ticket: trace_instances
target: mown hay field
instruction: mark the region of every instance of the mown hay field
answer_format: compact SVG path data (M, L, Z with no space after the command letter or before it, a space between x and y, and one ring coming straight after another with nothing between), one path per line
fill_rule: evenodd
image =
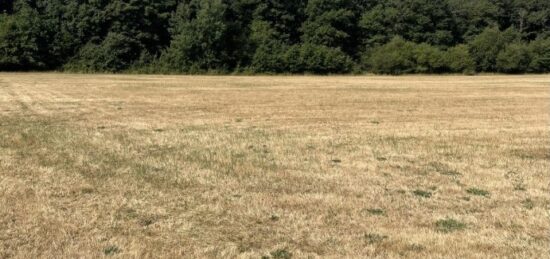
M0 258L150 257L219 258L362 258L369 257L392 258L481 258L490 257L543 258L550 254L550 76L456 76L258 77L110 75L32 74L0 73Z

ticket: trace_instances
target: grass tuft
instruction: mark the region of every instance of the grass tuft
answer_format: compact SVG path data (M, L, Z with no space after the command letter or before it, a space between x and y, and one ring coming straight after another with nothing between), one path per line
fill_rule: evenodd
M413 194L420 197L425 198L430 198L432 197L432 193L428 191L419 190L415 190L414 192L413 190Z
M270 253L273 259L288 259L292 258L292 254L285 248L286 249L279 249L274 251Z
M471 188L467 189L467 193L471 194L471 195L487 197L491 194L488 191L481 189L473 187L474 188Z
M446 164L439 162L430 162L429 165L431 167L437 172L443 175L450 176L460 176L461 174L460 172L452 168Z
M448 233L449 233L462 230L466 228L466 224L451 218L447 218L447 219L438 220L436 223L436 228L439 232Z
M106 247L105 247L103 251L104 254L108 256L112 256L121 252L121 249L115 245L110 245Z
M383 235L375 233L367 233L369 234L365 234L364 238L365 238L368 244L374 244L379 243L383 241L389 237L387 235Z
M375 208L373 209L367 209L367 212L372 215L379 216L385 215L385 211L381 209Z
M533 203L532 199L529 198L525 200L522 203L523 207L529 210L532 210L535 206L534 201Z

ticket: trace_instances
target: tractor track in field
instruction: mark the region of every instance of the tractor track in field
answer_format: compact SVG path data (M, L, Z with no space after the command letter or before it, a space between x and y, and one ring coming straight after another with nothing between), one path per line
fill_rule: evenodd
M126 107L123 108L124 101L120 98L114 97L104 93L103 91L108 90L86 82L76 82L69 85L65 82L61 81L56 82L48 80L42 80L20 77L22 78L0 78L0 117L11 117L24 118L28 122L44 119L58 123L69 122L95 127L102 120L112 121L122 113L126 112ZM101 95L94 94L99 90Z

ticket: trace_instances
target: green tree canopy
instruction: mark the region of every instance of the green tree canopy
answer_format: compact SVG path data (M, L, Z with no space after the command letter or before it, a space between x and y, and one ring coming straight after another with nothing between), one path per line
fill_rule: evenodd
M278 73L346 73L352 71L387 73L470 73L474 72L535 73L549 72L548 59L548 40L550 36L550 1L544 0L162 0L2 0L0 4L0 70L64 70L95 72L141 71L170 73L239 72Z

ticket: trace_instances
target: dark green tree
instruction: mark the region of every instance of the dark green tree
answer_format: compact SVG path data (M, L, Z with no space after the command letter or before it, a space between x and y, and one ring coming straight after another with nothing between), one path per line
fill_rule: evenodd
M254 12L254 19L257 21L266 21L277 33L277 38L286 44L289 45L300 43L301 39L300 25L304 22L305 18L304 10L307 2L306 1L286 0L257 0L258 4Z
M449 6L445 0L390 0L386 1L382 1L371 9L364 13L359 24L364 32L366 46L374 46L386 43L395 36L400 36L407 40L417 43L426 43L439 46L452 46L456 41L458 36L456 26Z
M289 72L294 73L332 74L349 73L352 69L354 64L350 57L338 48L332 48L315 44L306 43L301 45L294 45L288 49L288 50L285 54L285 62L287 65Z
M528 47L526 44L518 42L507 45L498 55L496 61L496 67L499 72L510 73L523 73L527 71L529 67L531 60L529 53Z
M288 69L283 56L289 47L284 41L280 39L280 34L276 29L272 27L270 23L266 21L257 20L252 23L251 28L252 28L251 39L252 43L255 48L250 69L255 72L266 73L279 73L284 72Z
M284 59L285 54L292 44L300 44L300 33L298 24L302 24L304 17L303 11L305 7L305 1L279 0L258 1L253 14L253 20L250 26L251 29L250 40L253 51L252 60L250 66L250 71L265 73L275 73L288 72L288 66Z
M67 69L76 71L95 72L99 71L106 72L114 72L121 71L130 67L134 61L138 60L140 53L135 50L140 49L140 42L127 36L128 35L112 32L110 32L104 40L99 44L95 44L90 42L83 47L76 56L74 61L70 63L66 66Z
M416 67L415 72L420 73L440 73L446 71L445 62L445 56L443 51L438 48L425 43L420 44L416 45L413 51Z
M491 27L487 27L482 33L477 36L470 42L469 41L470 52L477 65L477 71L484 71L493 72L497 71L496 61L501 51L505 49L507 45L519 41L521 37L519 33L515 29L511 28L503 32L497 28Z
M347 45L354 41L351 38L352 34L355 29L355 15L352 9L351 2L347 0L309 0L306 10L307 19L302 26L301 30L303 33L303 42L312 44L321 45L334 48L338 48L353 51L353 46Z
M445 62L446 66L450 72L457 73L473 74L476 70L476 64L469 51L469 47L465 44L461 44L448 49L445 54Z
M25 70L42 69L46 68L46 62L48 44L45 40L45 31L43 30L41 21L38 12L25 2L18 2L16 9L16 14L12 15L8 15L4 14L0 15L0 70Z
M488 27L499 27L499 18L503 11L496 3L496 1L490 0L447 0L458 30L460 37L459 42L469 41L474 37L478 35Z
M550 1L544 0L514 0L510 10L506 15L510 20L510 25L515 27L521 34L524 39L529 40L533 40L542 35L550 35Z
M205 0L193 2L189 4L181 4L175 17L176 21L173 30L175 34L169 48L164 55L163 60L167 63L168 67L177 71L188 72L195 72L220 70L224 71L229 69L231 60L225 44L228 30L225 20L225 13L228 7L220 0Z
M371 53L366 54L364 58L364 64L371 72L382 74L398 74L411 73L415 71L416 65L414 51L416 47L414 43L407 41L397 35L388 43L379 47L374 48Z
M543 73L546 72L546 73L550 72L550 38L539 38L529 43L529 51L531 59L529 66L529 72Z
M64 69L77 71L100 72L140 71L149 72L208 72L311 73L342 73L357 69L354 63L361 63L366 71L381 73L438 73L453 72L472 73L474 63L476 71L518 73L525 72L548 72L548 39L550 35L550 1L542 0L260 0L0 0L0 70L45 70Z

